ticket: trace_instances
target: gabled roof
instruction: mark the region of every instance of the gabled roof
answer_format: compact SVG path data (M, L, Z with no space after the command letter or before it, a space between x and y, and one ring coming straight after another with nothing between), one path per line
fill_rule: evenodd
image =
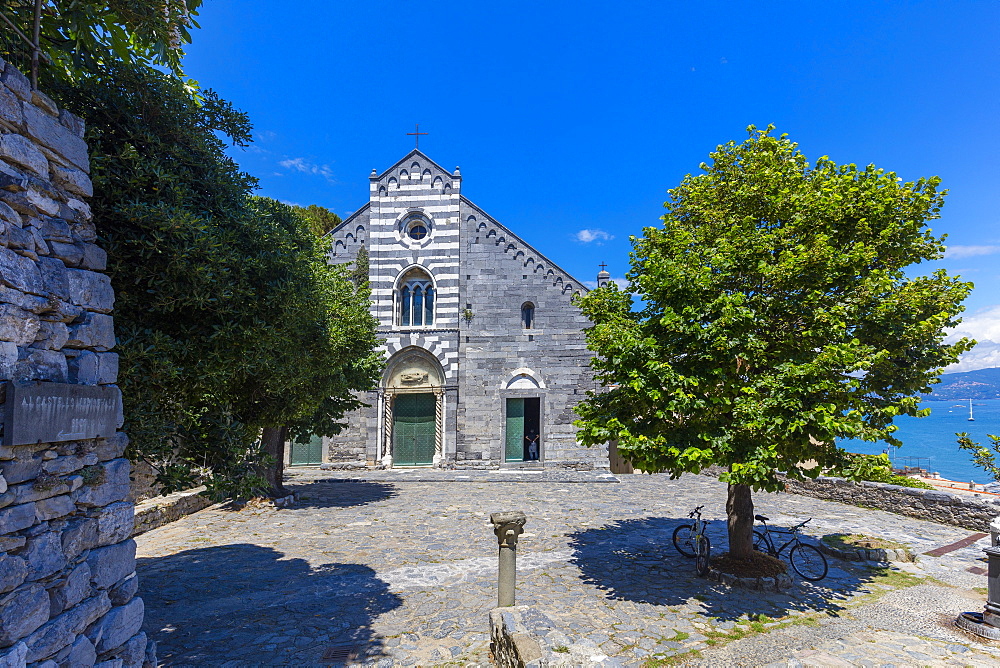
M406 155L391 166L382 172L378 174L376 178L380 179L388 173L401 166L407 167L409 166L402 164L416 156L429 163L445 174L451 175L455 178L461 178L460 176L454 177L451 171L445 169L422 152L415 148Z
M480 207L472 202L465 196L461 194L461 202L474 209L480 213L494 225L505 232L509 237L514 239L526 249L533 253L551 268L559 272L568 279L572 280L579 288L585 292L591 291L585 284L560 267L545 255L523 240L520 236L498 221Z
M367 202L361 207L355 211L338 225L323 235L324 237L329 236L337 232L343 228L349 223L353 221L356 217L365 212L370 208L371 202Z

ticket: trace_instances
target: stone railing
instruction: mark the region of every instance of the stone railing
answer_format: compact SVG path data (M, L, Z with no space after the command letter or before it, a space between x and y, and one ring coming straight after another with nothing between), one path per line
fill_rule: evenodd
M95 243L97 235L86 198L93 195L83 121L59 108L9 64L0 61L0 379L3 389L4 434L0 452L0 666L87 666L96 664L131 667L156 664L155 647L141 630L145 610L136 590L133 505L125 500L129 492L130 462L122 456L128 442L122 427L121 395L115 385L119 366L111 314L115 296L105 273L106 253Z
M834 477L820 477L814 480L796 480L786 479L786 492L886 511L981 532L989 532L990 522L1000 514L1000 501L976 497L962 496L941 491L907 487L867 481L856 482Z

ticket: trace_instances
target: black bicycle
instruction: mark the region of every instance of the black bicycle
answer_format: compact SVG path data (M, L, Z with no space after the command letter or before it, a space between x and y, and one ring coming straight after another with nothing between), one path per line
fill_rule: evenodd
M709 571L711 546L709 538L705 534L706 521L702 520L700 511L705 506L701 505L688 514L694 523L681 525L675 528L672 538L674 546L681 555L696 559L696 572L702 577Z
M765 552L774 557L779 557L785 549L791 547L788 553L788 559L792 567L800 576L809 581L820 581L828 574L828 564L823 554L814 546L801 542L798 537L798 531L809 522L812 518L806 520L788 529L776 529L768 527L767 522L768 518L761 515L755 515L755 519L763 523L763 531L754 530L754 548L759 551ZM778 548L773 538L773 534L782 534L791 535L790 539Z

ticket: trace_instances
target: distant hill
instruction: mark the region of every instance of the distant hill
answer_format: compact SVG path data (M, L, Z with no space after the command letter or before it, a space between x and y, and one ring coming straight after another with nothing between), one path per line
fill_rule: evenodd
M932 392L925 397L929 400L938 400L945 401L974 399L975 400L1000 398L1000 368L989 368L972 371L947 374L940 376L940 383L932 387Z

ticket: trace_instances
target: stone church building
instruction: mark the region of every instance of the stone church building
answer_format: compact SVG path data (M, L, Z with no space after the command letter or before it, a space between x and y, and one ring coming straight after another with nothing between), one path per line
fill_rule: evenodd
M605 447L586 448L576 444L573 407L594 385L582 329L590 323L570 301L587 288L464 196L459 168L448 172L416 149L387 170L370 174L370 200L329 234L332 263L353 263L362 247L368 252L373 311L387 360L379 387L362 398L370 405L347 416L350 425L340 436L313 442L311 454L302 454L309 444L294 445L291 464L304 463L302 457L369 466L432 466L466 468L608 468L608 453ZM598 282L610 279L606 272L600 272Z

